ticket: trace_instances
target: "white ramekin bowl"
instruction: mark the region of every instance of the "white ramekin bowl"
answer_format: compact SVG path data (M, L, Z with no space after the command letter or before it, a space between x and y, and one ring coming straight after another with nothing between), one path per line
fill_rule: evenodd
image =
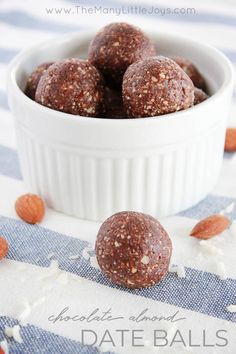
M63 36L26 50L19 54L10 65L8 82L9 104L14 115L20 160L24 179L29 190L42 196L50 207L67 214L84 219L102 221L113 213L123 210L133 210L145 212L157 217L174 214L192 206L204 198L212 189L217 181L223 156L226 122L233 86L233 72L230 62L222 53L208 45L187 38L165 33L149 33L157 46L158 53L164 55L178 55L193 60L206 79L212 96L204 102L187 110L158 117L121 120L78 117L49 109L30 100L23 92L27 77L34 68L43 62L57 60L68 57L86 57L88 43L95 32L85 32Z

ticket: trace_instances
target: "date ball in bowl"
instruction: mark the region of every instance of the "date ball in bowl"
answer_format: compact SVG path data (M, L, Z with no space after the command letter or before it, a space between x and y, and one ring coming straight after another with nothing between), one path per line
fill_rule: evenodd
M191 79L189 77L174 61L166 57L161 56L158 56L138 61L130 66L125 73L123 80L122 91L124 105L128 117L133 118L157 116L186 109L192 106L194 101L194 86Z
M35 100L39 103L52 109L63 112L88 117L98 117L103 114L104 108L104 90L103 79L99 72L91 63L86 60L81 60L74 58L59 61L49 67L47 71L43 74L39 81L35 96Z
M94 39L90 42L88 54L88 57L91 63L101 71L105 78L109 81L111 85L118 87L122 82L122 78L124 73L128 67L130 65L136 61L144 58L156 55L156 51L152 42L145 33L138 28L126 23L113 23L106 26L95 35Z
M152 286L162 280L167 273L172 251L172 243L167 233L158 221L151 216L143 213L131 211L124 211L113 215L106 220L102 225L98 233L96 244L96 253L98 262L100 267L110 280L116 284L130 288L143 288Z
M194 90L194 105L196 105L204 101L210 97L202 90L195 87Z
M185 58L177 56L172 56L171 59L173 60L183 69L193 82L194 86L195 86L198 88L205 90L206 86L206 83L204 78L195 65L189 60Z
M46 62L36 67L36 69L34 69L28 78L26 85L25 92L27 96L34 100L35 100L35 95L38 84L41 77L44 73L53 63L54 62Z

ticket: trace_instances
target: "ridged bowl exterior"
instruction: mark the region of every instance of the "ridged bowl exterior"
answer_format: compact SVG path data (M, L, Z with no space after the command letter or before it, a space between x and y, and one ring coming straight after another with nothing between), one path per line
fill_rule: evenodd
M224 87L217 97L212 97L205 102L188 110L161 117L127 120L109 120L71 116L45 108L30 100L15 86L14 75L19 82L19 70L28 54L24 54L12 65L9 82L9 102L14 115L20 160L24 179L29 191L37 193L45 199L49 207L64 213L88 220L101 221L118 211L127 210L141 211L157 217L174 214L192 206L204 198L214 187L220 171L223 155L227 113L232 92L232 83L222 80ZM230 65L220 53L224 66Z

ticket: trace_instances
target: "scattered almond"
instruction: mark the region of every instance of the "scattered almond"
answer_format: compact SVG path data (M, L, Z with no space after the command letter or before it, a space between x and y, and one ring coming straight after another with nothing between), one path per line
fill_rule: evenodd
M236 128L228 128L226 132L225 147L225 151L230 152L236 152Z
M20 197L16 200L15 207L16 212L19 217L24 221L28 223L33 224L40 223L42 220L44 216L45 212L45 205L43 201L38 195L34 194L25 194Z
M0 237L0 261L7 255L8 251L8 243L6 239L2 237Z
M206 240L221 233L226 229L228 228L230 224L230 220L226 217L222 215L213 215L204 219L198 223L196 225L193 229L190 234L190 236L193 236L199 239L204 239Z

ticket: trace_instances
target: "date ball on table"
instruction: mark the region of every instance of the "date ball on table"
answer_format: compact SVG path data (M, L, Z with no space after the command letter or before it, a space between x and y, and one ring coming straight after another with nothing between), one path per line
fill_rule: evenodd
M103 223L98 233L96 244L96 252L98 263L101 269L112 282L119 285L130 288L144 288L152 286L161 281L167 275L172 249L172 244L168 235L162 226L156 219L149 215L138 212L125 211L113 215Z

